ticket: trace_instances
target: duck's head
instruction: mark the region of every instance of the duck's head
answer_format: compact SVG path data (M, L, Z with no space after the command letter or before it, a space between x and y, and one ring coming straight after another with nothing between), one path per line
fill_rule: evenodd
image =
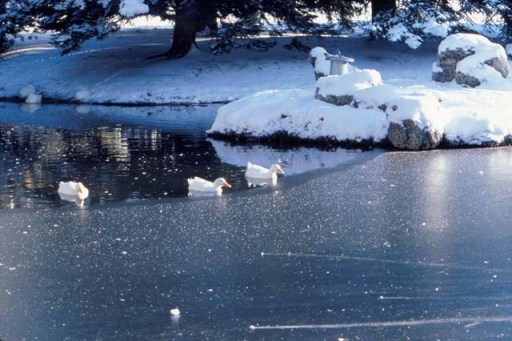
M80 182L78 182L77 185L77 195L80 200L82 200L88 197L89 193L88 189Z
M284 175L284 170L277 164L275 164L271 166L270 171L273 173L280 174Z
M223 178L219 178L214 181L214 187L217 188L231 188L231 185Z

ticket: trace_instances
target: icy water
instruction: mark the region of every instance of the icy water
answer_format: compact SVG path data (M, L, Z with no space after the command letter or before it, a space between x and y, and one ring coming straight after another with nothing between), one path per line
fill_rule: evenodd
M70 208L0 210L0 339L5 340L174 340L381 340L447 340L512 339L512 148L495 149L438 151L415 153L384 153L334 170L301 174L280 179L282 187L233 192L221 197L204 199L174 198L137 204L116 203L90 206L85 209ZM180 308L181 316L171 317L170 308Z
M356 161L364 156L358 151L335 150L323 151L310 148L298 148L290 150L275 150L261 146L242 147L207 139L204 132L211 126L218 106L190 108L186 107L172 108L164 107L130 108L85 106L32 106L12 104L0 104L0 197L0 208L46 208L75 204L61 200L57 193L59 181L80 181L90 189L90 196L86 201L86 206L117 202L140 202L148 200L188 196L187 178L197 176L212 180L218 177L223 177L234 186L231 192L248 190L248 185L243 176L243 171L248 161L268 166L273 163L280 163L288 174L295 174L313 170L330 168Z

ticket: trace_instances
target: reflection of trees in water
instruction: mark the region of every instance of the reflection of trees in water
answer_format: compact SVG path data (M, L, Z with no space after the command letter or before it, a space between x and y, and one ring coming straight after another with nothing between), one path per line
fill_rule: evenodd
M48 206L48 201L58 202L57 189L59 181L75 180L83 182L91 191L90 202L94 203L151 197L187 195L186 177L197 175L208 177L219 176L230 168L226 165L222 165L216 157L211 144L202 139L141 128L103 127L85 132L76 133L58 129L35 127L17 127L2 125L0 129L0 172L5 175L0 178L0 207L16 206L21 207Z

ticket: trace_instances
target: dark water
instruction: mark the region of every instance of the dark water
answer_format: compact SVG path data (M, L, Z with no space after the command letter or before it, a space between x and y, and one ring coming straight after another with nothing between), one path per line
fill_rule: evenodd
M282 187L242 191L211 199L174 198L137 205L94 205L86 209L3 210L0 215L0 338L7 340L168 340L172 339L247 340L392 340L475 340L512 338L512 171L512 148L439 151L419 153L384 153L374 158L329 172L302 174L281 179ZM168 311L176 306L181 310L181 318L172 319Z
M0 108L0 199L0 208L40 208L74 204L60 200L57 191L59 181L81 181L90 191L90 196L86 201L86 205L114 202L138 202L144 200L188 196L187 178L197 176L212 180L224 176L233 186L231 192L249 189L242 172L248 161L267 166L279 162L290 175L311 170L333 167L358 159L362 154L357 151L334 150L329 151L301 148L290 150L274 150L260 146L242 147L206 139L205 132L212 124L217 107L175 108L161 107L139 108L97 107L87 106L19 106L15 104L2 104Z

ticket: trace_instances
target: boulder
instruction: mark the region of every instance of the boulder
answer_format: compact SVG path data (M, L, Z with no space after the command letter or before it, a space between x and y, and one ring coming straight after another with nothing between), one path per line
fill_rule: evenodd
M446 50L442 52L439 52L438 58L439 58L438 62L434 63L432 70L432 80L439 82L450 82L455 79L457 63L470 55L474 54L474 52L462 50L463 49L457 49L455 50Z
M450 82L454 80L459 84L472 87L476 87L483 83L499 80L508 76L509 70L509 66L506 51L501 45L493 43L486 38L476 34L468 34L461 33L448 36L442 41L438 49L438 61L433 65L432 72L432 80L440 82Z
M419 123L410 119L408 119L401 122L402 123L390 122L388 130L388 140L394 147L399 149L418 150L434 149L439 145L442 139L443 135L438 129L421 127Z
M325 102L340 106L351 104L354 98L354 94L358 91L382 84L380 73L377 70L365 69L354 72L351 72L343 75L339 75L323 77L317 80L317 84L315 98L316 98Z

